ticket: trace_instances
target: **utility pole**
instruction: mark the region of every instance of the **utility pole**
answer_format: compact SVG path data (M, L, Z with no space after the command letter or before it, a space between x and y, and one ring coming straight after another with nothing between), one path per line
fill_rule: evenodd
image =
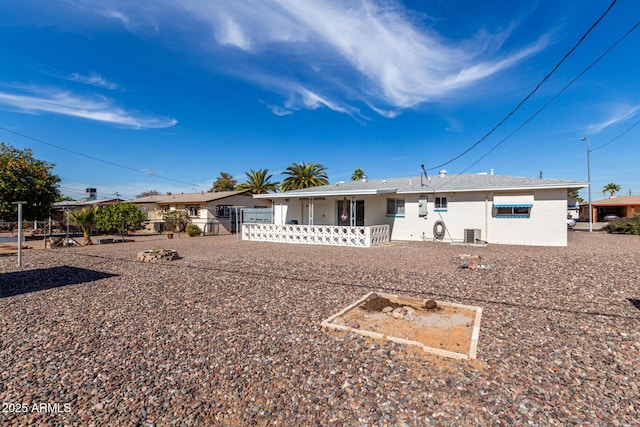
M593 226L592 198L591 197L591 187L590 164L590 153L591 153L589 141L586 137L579 138L587 143L587 161L588 183L588 192L589 214L589 232L592 232Z

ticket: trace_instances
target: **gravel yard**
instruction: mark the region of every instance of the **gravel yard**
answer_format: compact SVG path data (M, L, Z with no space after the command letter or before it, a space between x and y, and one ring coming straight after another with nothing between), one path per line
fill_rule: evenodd
M364 249L235 241L235 236L182 237L169 240L164 236L136 237L134 242L86 247L23 251L23 270L16 269L16 255L0 255L0 403L2 425L103 425L310 426L537 425L639 425L640 414L640 237L570 231L568 248L510 246L466 247L437 243L395 242L388 246ZM319 322L371 291L443 300L484 307L476 361L459 361L437 358L396 344L322 330ZM163 265L135 262L137 252L154 248L176 249L183 258ZM489 270L462 269L459 254L479 254Z

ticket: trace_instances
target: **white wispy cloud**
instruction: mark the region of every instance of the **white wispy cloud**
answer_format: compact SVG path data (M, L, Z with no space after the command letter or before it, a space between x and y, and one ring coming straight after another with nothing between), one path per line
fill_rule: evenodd
M51 113L109 123L138 129L161 128L172 127L178 123L175 119L151 116L127 110L114 105L112 100L102 96L86 97L81 97L68 92L53 89L35 88L21 88L23 89L10 91L0 90L0 104L18 111L34 114Z
M79 73L73 73L65 77L68 80L99 87L114 90L119 87L117 83L108 80L99 74L92 70L88 75L83 75Z
M544 36L519 49L503 52L505 42L517 25L513 23L506 31L491 33L485 30L468 36L465 40L452 40L419 22L401 5L389 0L338 0L328 1L306 0L219 0L212 2L197 0L164 1L155 4L153 8L143 7L136 2L125 2L121 0L105 0L103 14L122 20L128 30L148 35L158 31L175 32L184 44L206 46L220 46L235 47L248 55L242 58L252 65L252 71L243 74L231 65L226 71L250 79L266 81L281 72L262 60L265 52L297 64L288 77L293 88L283 92L282 85L270 88L285 96L299 100L298 108L331 107L341 103L335 111L349 113L351 109L343 106L349 103L362 102L384 117L394 117L404 109L423 103L446 99L459 91L513 66L543 50L551 42ZM193 22L207 30L195 42L179 31L186 22ZM300 85L307 87L311 95L305 95L294 88ZM348 86L348 97L343 91ZM296 110L289 104L288 110Z
M273 114L280 116L285 116L294 114L293 113L293 111L289 109L281 107L282 106L270 104L266 106L271 110Z
M614 111L612 115L603 121L598 123L592 124L587 127L588 132L596 133L600 132L606 128L612 126L629 119L634 116L637 111L640 110L640 105L632 106L624 105L620 105L615 107L609 107Z

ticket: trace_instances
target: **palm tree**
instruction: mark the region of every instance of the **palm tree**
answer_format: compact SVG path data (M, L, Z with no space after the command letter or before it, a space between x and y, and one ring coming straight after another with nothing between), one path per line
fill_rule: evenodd
M93 243L90 237L90 233L91 227L97 219L96 215L98 210L98 206L94 205L89 207L85 207L79 210L75 211L69 212L69 219L73 224L78 226L82 229L84 238L84 245L92 245Z
M574 199L577 203L582 204L584 201L585 200L581 197L580 197L578 189L568 193L568 197Z
M366 177L365 172L360 168L356 168L351 178L352 181L359 181Z
M236 190L250 191L254 194L264 194L277 191L278 183L271 182L272 175L267 175L269 169L260 169L256 171L250 168L250 172L244 172L247 177L247 181L236 186Z
M323 165L309 162L310 163L294 163L286 168L286 170L282 173L289 176L281 183L281 190L284 191L307 188L329 184L326 169Z
M610 198L614 196L615 193L620 191L621 187L618 185L614 183L610 183L606 185L602 188L603 196L605 192L609 192L610 194Z

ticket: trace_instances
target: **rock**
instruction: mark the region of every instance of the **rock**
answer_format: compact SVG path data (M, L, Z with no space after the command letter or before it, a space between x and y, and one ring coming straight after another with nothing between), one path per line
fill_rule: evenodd
M393 311L393 307L389 306L387 306L382 309L383 314L384 313L389 313Z
M403 319L407 313L408 312L404 309L400 307L397 308L392 311L392 316L399 319Z
M367 300L372 300L380 298L378 297L380 296L376 293L371 293L367 298Z
M435 300L427 300L424 307L429 310L432 310L437 308L437 304Z
M347 326L354 329L359 329L360 327L359 323L356 321L351 321Z

